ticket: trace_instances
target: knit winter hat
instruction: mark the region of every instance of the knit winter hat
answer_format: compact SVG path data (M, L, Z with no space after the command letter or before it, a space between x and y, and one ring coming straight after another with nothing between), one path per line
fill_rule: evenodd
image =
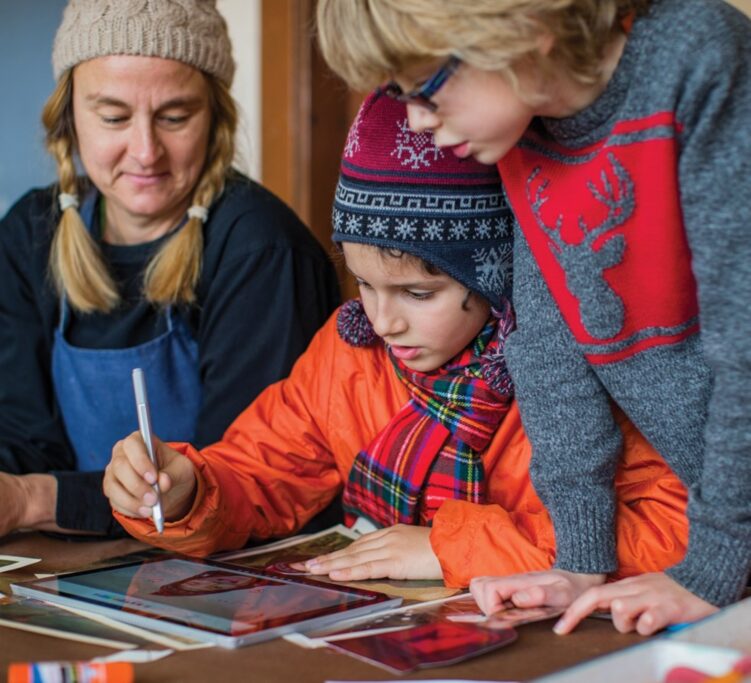
M510 299L513 216L504 198L497 167L484 165L472 159L458 159L451 151L437 148L431 132L415 133L409 129L405 105L376 91L368 97L361 107L349 132L342 158L333 211L333 241L354 242L396 249L422 258L498 307L503 297Z
M215 0L70 0L64 11L63 19L55 38L52 55L53 71L56 80L68 69L81 62L101 56L116 55L132 55L158 57L180 61L216 77L227 85L231 85L235 68L226 23L217 10Z

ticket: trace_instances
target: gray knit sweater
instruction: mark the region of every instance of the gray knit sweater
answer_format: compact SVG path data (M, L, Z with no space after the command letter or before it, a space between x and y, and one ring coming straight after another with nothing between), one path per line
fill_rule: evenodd
M532 481L555 522L558 568L587 573L610 572L616 568L613 476L623 443L612 415L612 402L620 406L689 487L689 546L684 560L667 572L695 595L720 606L740 597L751 568L751 378L751 21L721 0L656 0L648 15L636 20L608 89L589 107L571 118L539 120L520 143L499 165L510 201L518 220L514 259L514 296L519 328L507 341L506 351L525 425L533 445Z

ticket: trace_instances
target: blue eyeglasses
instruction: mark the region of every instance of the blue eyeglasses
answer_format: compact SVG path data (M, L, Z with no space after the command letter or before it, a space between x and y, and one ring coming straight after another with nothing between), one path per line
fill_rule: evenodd
M457 56L451 56L447 62L441 67L420 86L408 92L404 92L396 82L392 81L382 87L382 91L390 97L406 104L413 104L424 107L432 112L436 112L438 105L431 99L452 75L462 62Z

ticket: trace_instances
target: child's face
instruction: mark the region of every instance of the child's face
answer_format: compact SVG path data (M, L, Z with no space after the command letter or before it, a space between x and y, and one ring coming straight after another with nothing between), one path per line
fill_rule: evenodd
M433 112L416 104L407 104L409 126L417 132L432 131L437 145L448 149L461 158L472 156L482 163L493 164L500 160L519 140L535 115L540 113L535 107L524 101L506 78L498 72L483 71L462 63L431 99L437 106L437 111ZM432 74L439 63L432 61L408 70L394 80L406 91L413 89ZM522 89L532 88L533 84L523 74L519 74Z
M411 369L422 372L429 372L439 368L467 347L480 331L487 320L490 312L489 303L474 294L467 298L467 289L457 281L444 274L430 275L410 260L382 255L375 246L345 243L343 249L347 267L356 279L365 311L375 331L391 348L393 353ZM461 305L467 299L466 310Z

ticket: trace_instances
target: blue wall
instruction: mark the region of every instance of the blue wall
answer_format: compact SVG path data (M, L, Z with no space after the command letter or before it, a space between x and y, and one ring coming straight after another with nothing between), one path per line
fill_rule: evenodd
M4 215L10 205L31 187L45 185L55 180L55 167L44 148L42 127L40 119L42 107L54 85L51 64L51 52L54 35L61 18L65 0L0 0L0 216Z

